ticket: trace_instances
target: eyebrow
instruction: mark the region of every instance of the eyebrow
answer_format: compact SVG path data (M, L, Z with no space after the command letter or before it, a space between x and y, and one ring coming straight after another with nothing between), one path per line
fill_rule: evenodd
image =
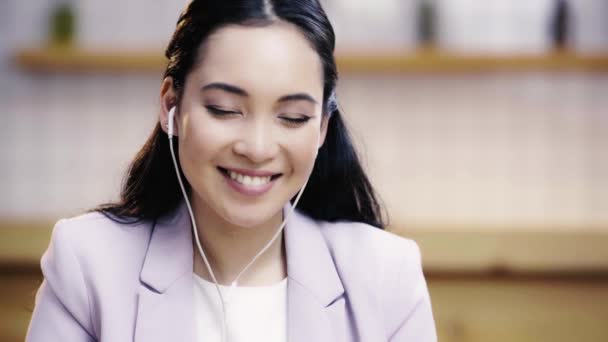
M206 85L201 88L201 92L202 91L213 89L221 90L243 97L248 97L249 93L243 89L236 86L225 83L218 82L214 82ZM295 93L282 96L276 102L285 102L302 100L310 102L314 104L318 103L312 96L306 93Z

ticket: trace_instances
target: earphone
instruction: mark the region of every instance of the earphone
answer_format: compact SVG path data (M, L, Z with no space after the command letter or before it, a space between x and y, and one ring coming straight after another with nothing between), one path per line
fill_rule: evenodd
M198 250L213 281L220 299L222 310L222 336L221 340L225 342L227 331L226 314L225 301L216 278L201 245L195 220L191 206L181 178L177 161L175 155L173 146L174 124L176 107L173 106L168 113L167 131L169 140L170 151L178 181L191 219L193 233ZM308 182L308 178L301 188L290 210L278 229L269 241L252 259L240 272L231 284L231 292L237 285L237 281L249 268L274 242L282 232L287 221L293 212Z
M172 138L174 130L174 117L176 108L174 105L170 110L168 114L168 121L167 125L168 135L170 139Z

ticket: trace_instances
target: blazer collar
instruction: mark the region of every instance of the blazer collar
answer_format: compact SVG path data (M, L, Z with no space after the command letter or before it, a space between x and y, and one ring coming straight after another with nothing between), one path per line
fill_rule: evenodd
M344 301L339 300L344 292L343 285L336 269L335 263L322 233L320 224L301 213L296 209L286 223L284 232L287 260L288 285L287 290L287 340L291 342L326 341L334 341L345 340L338 333L343 330L339 326L344 323ZM290 211L291 205L288 201L284 209L286 216Z
M193 250L191 221L184 201L182 202L174 212L158 220L154 225L140 277L139 301L135 337L135 341L140 341L193 340L194 332L193 281ZM318 222L295 210L284 228L284 236L286 249L288 281L287 294L287 321L288 341L293 342L322 341L336 340L335 331L336 327L342 320L344 302L338 300L345 291L333 259ZM286 216L290 212L291 204L287 203L283 209Z
M284 235L287 259L287 272L290 281L295 281L302 287L310 292L322 305L327 306L343 293L344 289L326 241L321 231L322 228L318 222L310 218L296 209L288 220L284 230ZM292 208L289 201L283 209L286 216Z
M296 209L289 219L284 229L284 236L286 249L288 277L306 289L323 304L327 305L343 293L344 289L338 274L332 257L318 223ZM175 211L168 215L158 219L153 230L147 253L141 273L141 281L157 291L161 293L165 292L173 282L185 274L193 271L193 256L191 223L187 208L183 200ZM292 205L288 202L283 209L285 216L290 212Z
M153 226L150 241L140 276L140 281L158 292L163 293L178 279L187 273L191 273L193 269L192 227L187 208L183 200L174 211L156 220Z
M142 269L140 275L141 284L138 290L138 305L135 328L134 341L139 342L182 341L193 341L195 335L193 279L193 255L190 219L184 202L173 212L157 220L153 224L151 235Z

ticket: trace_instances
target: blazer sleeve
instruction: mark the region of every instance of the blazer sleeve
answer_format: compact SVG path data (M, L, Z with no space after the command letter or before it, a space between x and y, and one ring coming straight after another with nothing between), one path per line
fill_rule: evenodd
M74 251L74 246L71 241L69 220L63 219L55 224L49 246L41 259L41 268L44 279L36 294L34 311L27 331L26 342L58 341L73 342L96 341L93 330L90 309L89 297L80 263Z
M413 245L414 257L414 268L408 272L403 272L406 274L400 277L400 284L405 288L408 282L414 282L414 287L415 303L392 334L389 340L391 342L437 342L436 329L429 292L423 272L422 267L420 248L414 241Z

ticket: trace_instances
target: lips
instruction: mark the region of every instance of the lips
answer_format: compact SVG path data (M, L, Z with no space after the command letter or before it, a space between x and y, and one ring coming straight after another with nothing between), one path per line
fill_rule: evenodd
M227 168L219 167L218 165L218 169L222 172L227 174L227 173L231 171L238 174L245 176L256 177L266 177L271 176L269 177L279 178L277 177L283 174L269 171L252 170L236 168Z
M283 174L264 171L237 169L230 169L219 167L217 167L218 171L222 174L231 188L242 194L249 196L258 196L263 194L270 190L278 178Z

